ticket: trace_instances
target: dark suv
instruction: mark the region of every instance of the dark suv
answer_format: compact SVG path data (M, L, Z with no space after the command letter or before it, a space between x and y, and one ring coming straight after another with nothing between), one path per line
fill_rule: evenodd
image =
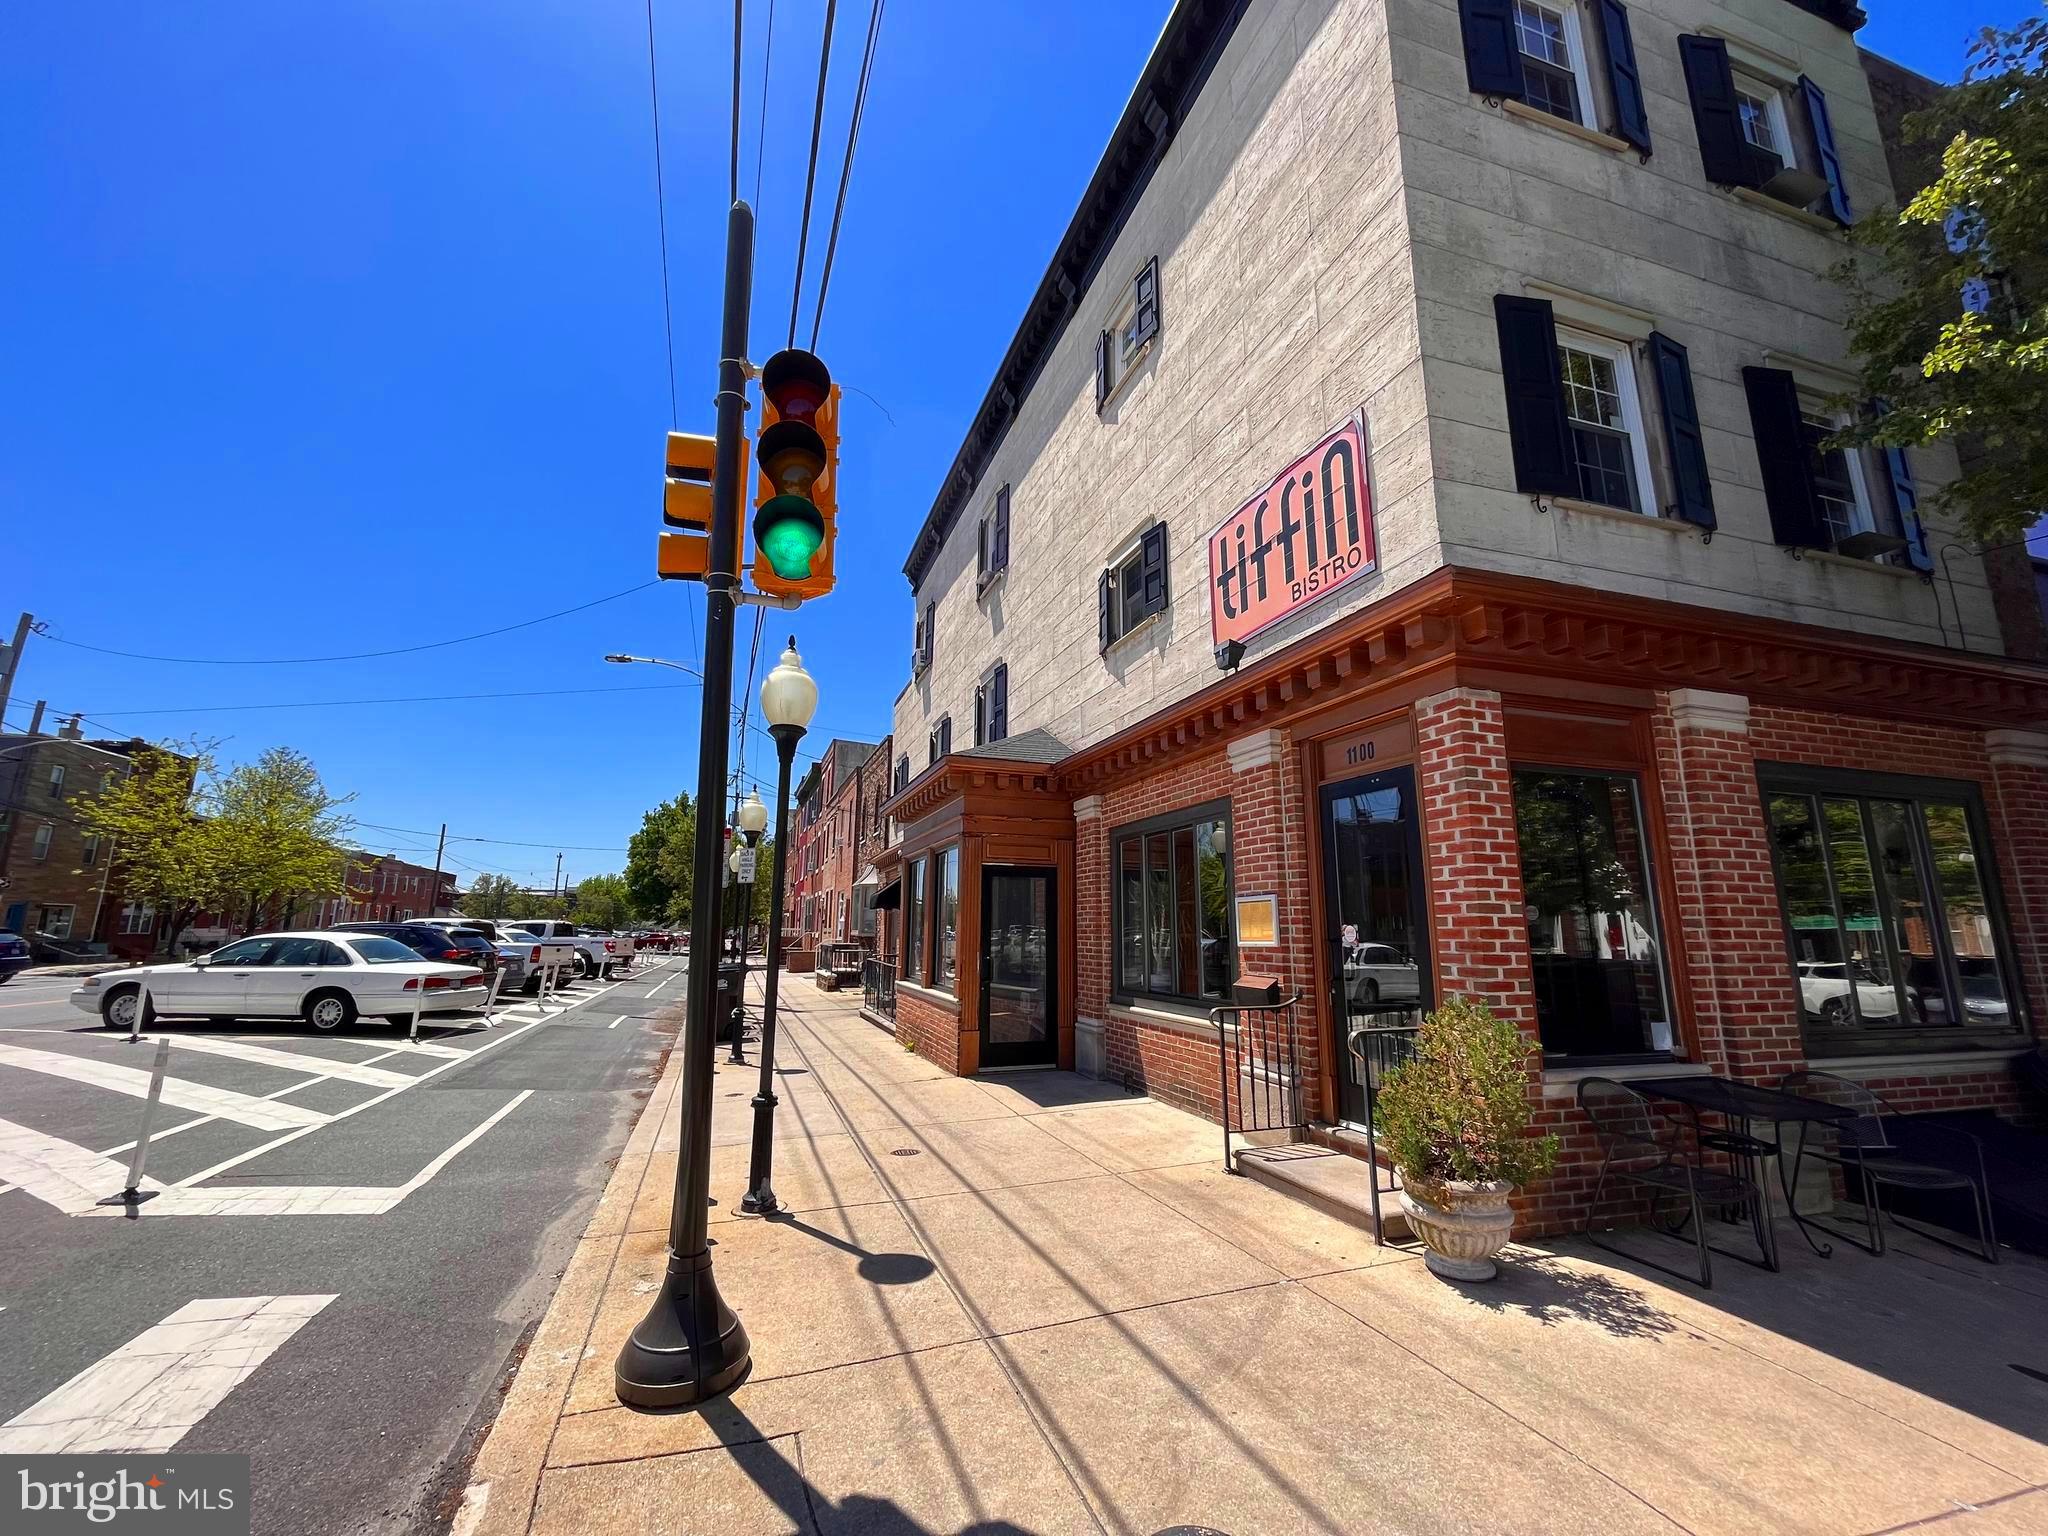
M380 934L395 939L428 960L443 963L474 966L488 977L498 969L499 957L495 944L479 930L465 928L445 929L423 922L379 922L367 921L331 925L334 931Z

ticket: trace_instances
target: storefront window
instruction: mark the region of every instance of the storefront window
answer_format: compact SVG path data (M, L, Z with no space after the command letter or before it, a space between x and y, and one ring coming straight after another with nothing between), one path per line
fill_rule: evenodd
M914 984L924 980L925 930L925 880L926 864L923 859L912 859L905 862L902 880L902 905L903 933L901 978Z
M1673 1046L1668 986L1649 853L1635 779L1626 774L1520 769L1514 775L1518 843L1541 1038L1546 1057L1580 1059L1670 1052Z
M1111 841L1115 851L1114 898L1116 983L1120 996L1204 1002L1226 997L1234 970L1230 920L1229 834L1226 805L1217 803L1119 832Z
M1819 784L1778 776L1768 783L1767 810L1783 912L1808 1049L1817 1055L1895 1049L1921 1041L1936 1049L1954 1043L1957 1032L1998 1036L2019 1028L2004 942L1988 897L1984 852L1969 790L1863 794L1841 775Z
M935 857L934 895L937 929L935 937L937 964L934 985L949 991L955 989L957 973L956 941L958 909L959 853L958 848L947 848Z

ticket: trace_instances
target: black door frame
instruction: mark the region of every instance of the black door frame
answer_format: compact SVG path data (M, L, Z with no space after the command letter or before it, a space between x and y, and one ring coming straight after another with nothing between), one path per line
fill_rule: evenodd
M1332 806L1334 801L1398 783L1405 791L1407 831L1405 846L1408 861L1410 921L1418 937L1419 997L1423 1009L1434 1007L1434 967L1426 872L1422 860L1422 814L1415 765L1402 764L1317 786L1318 832L1322 846L1323 946L1328 969L1332 1039L1330 1046L1339 1117L1349 1119L1359 1091L1353 1083L1346 1032L1348 1015L1342 961L1338 951L1341 934L1340 892Z
M1060 937L1058 931L1058 870L1051 865L983 864L981 871L981 892L978 1001L979 1065L983 1067L1026 1066L1057 1066L1059 1054L1059 1009L1058 964ZM989 1009L992 980L992 886L996 879L1008 876L1042 878L1046 884L1046 951L1044 984L1046 1030L1042 1056L1013 1044L997 1046L989 1038Z

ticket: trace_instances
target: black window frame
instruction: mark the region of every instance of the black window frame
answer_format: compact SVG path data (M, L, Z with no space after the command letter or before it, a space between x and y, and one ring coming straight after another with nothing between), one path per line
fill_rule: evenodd
M1153 520L1098 574L1098 650L1105 653L1156 615L1171 608L1171 552L1167 526L1163 520ZM1134 584L1135 594L1125 595Z
M2000 1030L1971 1025L1884 1029L1858 1024L1845 1032L1807 1031L1803 997L1798 1011L1802 1046L1809 1060L1946 1053L1961 1050L2008 1051L2034 1043L2033 1023L1982 785L1976 780L1868 772L1760 759L1756 766L1760 811L1771 846L1774 885L1789 978L1798 992L1799 966L1793 929L1785 906L1775 838L1771 836L1771 799L1779 795L1911 802L1915 813L1910 819L1916 859L1932 875L1933 858L1925 827L1924 806L1929 801L1963 806L2009 1011L2009 1024ZM1924 893L1938 922L1930 923L1948 997L1962 999L1961 975L1948 933L1944 900L1938 881L1929 877ZM1824 842L1825 867L1840 932L1839 895Z
M1138 838L1143 849L1152 835L1222 821L1225 831L1225 916L1233 970L1239 959L1239 943L1236 925L1235 866L1236 840L1231 798L1226 796L1113 827L1108 836L1109 920L1107 925L1110 999L1113 1004L1138 1004L1205 1017L1210 1010L1229 1001L1227 984L1222 996L1195 995L1126 986L1120 971L1123 934L1121 849L1125 839ZM1149 882L1141 877L1141 888L1149 893Z
M926 985L924 974L931 958L928 937L930 901L928 855L906 858L903 865L901 959L900 979L913 985Z

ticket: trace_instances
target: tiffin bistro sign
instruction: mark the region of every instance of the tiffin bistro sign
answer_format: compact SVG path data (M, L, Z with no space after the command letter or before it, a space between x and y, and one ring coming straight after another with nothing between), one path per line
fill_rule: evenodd
M1285 469L1226 520L1208 539L1214 643L1246 640L1341 585L1376 568L1377 559L1364 434L1360 419L1354 417Z

